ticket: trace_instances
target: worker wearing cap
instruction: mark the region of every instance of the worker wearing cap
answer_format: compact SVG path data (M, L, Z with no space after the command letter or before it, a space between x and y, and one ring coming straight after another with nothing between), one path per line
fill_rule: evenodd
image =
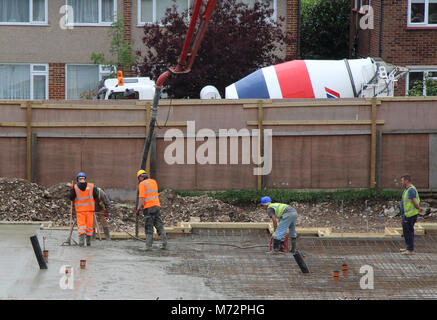
M402 199L400 205L400 210L402 218L402 222L403 234L406 245L406 249L401 249L402 254L410 255L414 253L414 225L417 220L418 215L422 210L420 207L420 199L419 194L415 186L411 183L411 179L410 175L406 174L401 177L401 185L405 188L402 195Z
M96 201L98 201L98 193L97 189L93 183L88 183L86 180L86 174L82 172L79 172L76 177L76 183L70 190L70 200L74 202L77 219L79 242L79 246L84 246L86 235L86 242L87 246L91 246L91 240L93 233L93 225L95 206Z
M272 203L272 199L267 196L261 198L261 204L266 207L267 213L273 221L274 230L273 239L273 253L278 253L280 249L281 243L285 241L285 236L288 228L289 230L289 234L291 238L291 247L290 252L295 253L296 251L296 240L297 236L296 231L296 227L297 211L292 207L286 204L278 203Z
M105 240L110 240L110 235L109 226L107 218L109 217L109 212L111 204L109 198L102 188L96 187L98 194L98 199L95 206L95 211L96 219L99 224L103 229L105 236ZM93 235L93 239L95 239L95 232L96 226L94 226Z
M163 243L161 248L165 250L167 247L167 238L160 212L160 205L157 182L153 179L149 178L145 170L139 170L137 173L137 178L139 181L139 191L138 198L139 196L138 206L136 212L137 216L141 210L144 214L145 220L146 246L146 251L152 250L154 227L156 228L157 232L161 237Z

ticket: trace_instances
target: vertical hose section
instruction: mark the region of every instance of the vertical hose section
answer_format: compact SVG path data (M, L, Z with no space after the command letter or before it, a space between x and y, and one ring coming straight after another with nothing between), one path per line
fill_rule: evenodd
M31 237L30 236L30 241L31 241L34 252L39 265L40 269L47 269L47 266L42 253L38 239L36 235Z
M350 67L349 63L348 63L347 59L344 59L345 64L348 72L352 88L353 92L355 98L358 97L357 91L355 85L352 73Z
M303 274L304 273L309 273L309 270L306 264L303 259L301 254L297 251L293 255L293 256L296 261L296 262L300 268Z

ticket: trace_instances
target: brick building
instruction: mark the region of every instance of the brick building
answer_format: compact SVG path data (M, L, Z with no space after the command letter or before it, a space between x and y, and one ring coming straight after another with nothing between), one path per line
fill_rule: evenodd
M422 81L427 77L437 79L437 0L351 0L352 9L350 35L350 57L379 57L389 63L409 68L410 70L407 76L400 80L394 94L399 96L406 95L408 91L416 81ZM423 88L423 94L426 95L426 84ZM371 8L362 7L367 5Z
M172 0L1 0L0 8L0 99L80 99L83 92L91 90L109 72L100 66L92 64L91 53L103 52L109 58L110 39L108 32L115 15L125 18L125 38L131 42L134 52L139 49L144 49L141 40L145 23L158 21L164 14L166 8L172 5ZM298 32L299 0L270 0L275 11L275 17L286 17L286 29L292 32L293 45L283 49L289 60L298 57ZM176 0L180 9L187 9L195 0ZM75 10L73 16L67 9L69 5ZM250 4L258 0L239 0Z

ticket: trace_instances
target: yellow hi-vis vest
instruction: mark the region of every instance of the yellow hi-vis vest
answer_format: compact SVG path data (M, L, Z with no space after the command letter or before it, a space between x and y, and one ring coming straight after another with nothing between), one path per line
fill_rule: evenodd
M269 208L273 208L275 212L277 219L281 219L280 218L283 212L288 206L287 204L277 203L272 203L267 207Z
M420 204L420 200L419 195L415 186L411 185L408 189L405 190L403 194L402 199L404 214L407 218L418 214L419 210L415 207L413 201L412 203L412 199L408 199L408 192L410 188L412 188L416 191L417 199L418 204Z

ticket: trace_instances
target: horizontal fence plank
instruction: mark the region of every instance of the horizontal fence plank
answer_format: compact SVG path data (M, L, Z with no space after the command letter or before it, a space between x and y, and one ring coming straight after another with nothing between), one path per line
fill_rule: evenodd
M148 123L142 122L32 122L31 125L33 127L143 127L148 125ZM161 122L163 123L158 122L156 126L163 127L184 127L188 124L184 121L178 121L176 122ZM0 122L0 127L27 127L26 122Z
M262 108L280 108L303 107L339 107L362 106L371 106L371 101L363 100L365 101L341 101L331 102L325 101L317 102L319 101L299 102L277 103L267 103L263 104ZM248 104L244 104L243 107L245 109L253 109L258 108L257 105ZM378 104L382 103L379 100L377 103Z
M372 124L371 120L305 120L295 121L291 120L289 121L272 120L268 121L263 121L263 125L271 126L288 125L370 125ZM255 121L247 121L247 125L252 126L257 126L259 122ZM383 120L377 120L375 124L382 125L386 122Z

